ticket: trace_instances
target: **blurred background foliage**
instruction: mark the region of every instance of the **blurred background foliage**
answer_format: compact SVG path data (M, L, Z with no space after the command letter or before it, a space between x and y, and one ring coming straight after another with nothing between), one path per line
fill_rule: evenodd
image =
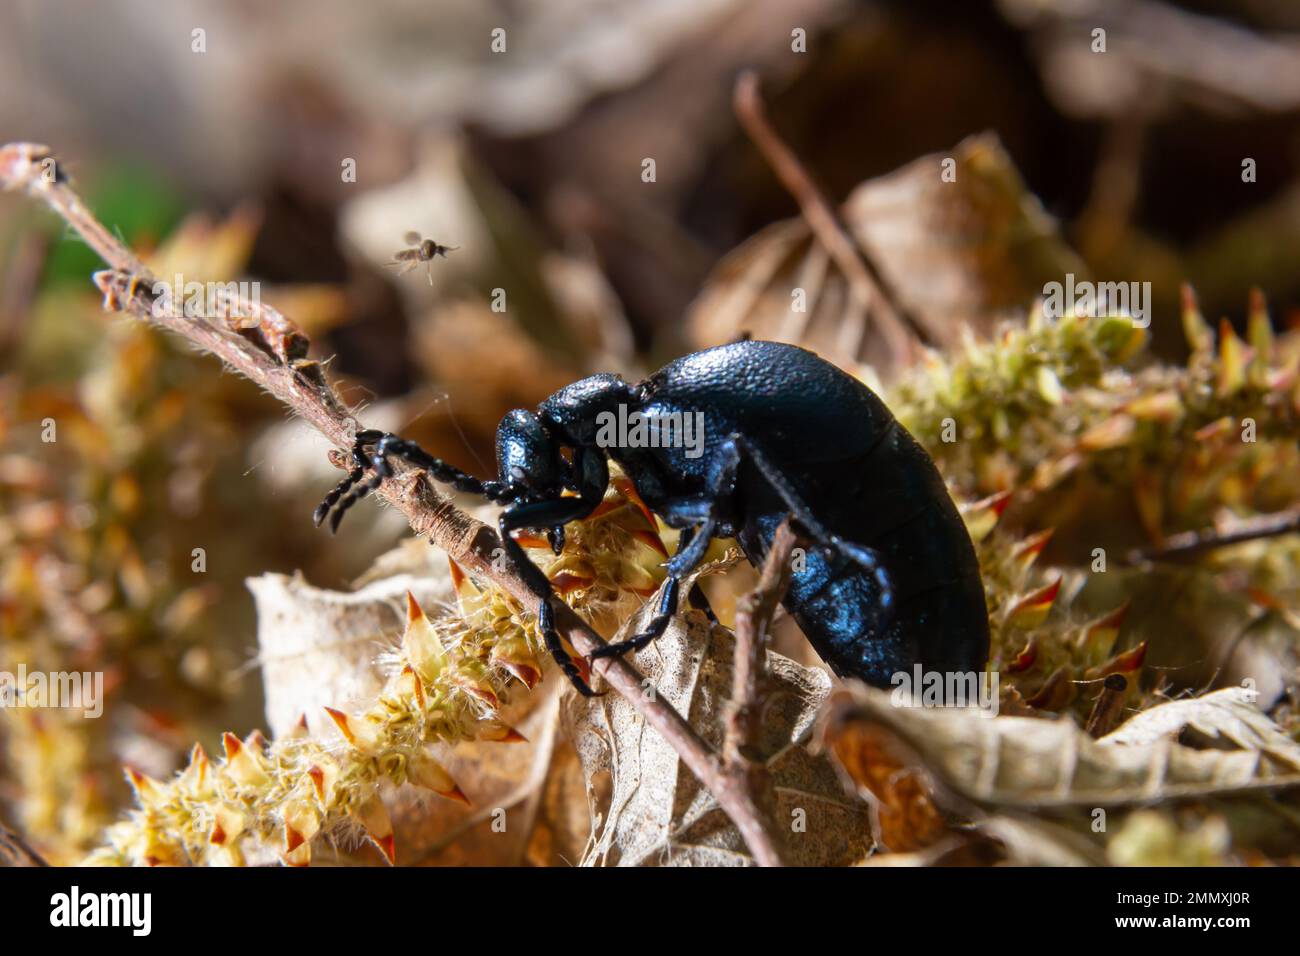
M731 109L732 82L744 67L760 72L774 126L837 205L847 231L919 341L947 350L1025 316L1044 283L1064 276L1153 283L1151 352L1182 365L1187 355L1178 284L1191 281L1211 322L1223 316L1245 335L1248 287L1264 290L1278 332L1295 324L1300 290L1300 8L1278 0L1000 0L993 2L794 0L414 0L154 3L11 0L0 8L0 132L54 146L93 210L165 275L260 280L263 299L299 321L373 427L396 429L475 474L493 470L492 435L500 416L594 370L638 376L684 351L750 334L802 342L875 382L894 383L906 366L852 307L848 281L811 235L791 197L741 130ZM317 440L268 399L172 341L102 312L89 280L96 258L41 209L6 198L0 221L0 661L105 670L112 688L107 718L96 723L14 712L0 728L8 756L0 796L52 859L75 859L126 797L121 762L163 777L193 739L262 720L249 576L298 569L319 586L344 587L404 532L400 518L369 507L332 547L310 527L310 508L335 476ZM399 280L385 265L412 228L460 250ZM962 487L971 497L1025 482L1019 471ZM790 286L809 288L809 311L791 322ZM958 182L941 185L935 170L945 156L957 160ZM1049 516L1026 509L1021 531L1039 531ZM1106 53L1092 53L1093 29L1106 30ZM58 442L40 440L45 419L57 422ZM496 27L506 29L506 52L489 47ZM644 158L655 159L655 182L641 181ZM791 49L794 30L805 31L807 53ZM507 310L492 310L495 289L506 290ZM1078 561L1058 540L1053 561Z

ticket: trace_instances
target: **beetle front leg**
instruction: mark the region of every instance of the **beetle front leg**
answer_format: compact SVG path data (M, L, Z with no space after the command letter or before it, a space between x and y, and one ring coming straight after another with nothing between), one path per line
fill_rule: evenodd
M365 448L368 444L379 441L383 434L373 430L358 430L356 434L351 452L352 468L347 476L338 483L325 497L315 511L313 520L318 527L344 494L348 492L361 480L370 461L365 454Z
M597 696L583 679L578 667L564 648L554 622L554 612L550 602L555 595L549 579L529 558L510 532L517 529L532 528L553 529L552 545L563 542L563 528L568 522L585 518L600 505L608 482L608 465L602 455L580 450L574 463L579 486L579 497L559 497L538 501L515 503L503 510L498 520L498 528L502 544L518 573L540 601L537 613L539 629L551 655L577 690L585 696Z
M510 490L499 481L484 481L466 473L431 455L417 444L393 434L372 430L357 431L351 455L353 469L324 499L314 513L314 521L318 526L329 516L331 530L335 532L345 513L360 500L373 491L392 473L388 460L390 456L399 458L429 473L432 478L467 493L476 494L498 502L503 501ZM362 482L366 468L373 470L371 477ZM368 455L366 450L371 444L375 447Z
M554 612L550 602L555 596L551 583L511 535L511 531L522 528L562 526L569 521L581 519L594 510L600 499L596 498L595 503L581 497L513 505L502 512L498 520L498 530L504 548L517 572L540 601L537 612L538 626L544 641L553 658L582 696L598 696L584 680L578 667L564 648L554 622Z

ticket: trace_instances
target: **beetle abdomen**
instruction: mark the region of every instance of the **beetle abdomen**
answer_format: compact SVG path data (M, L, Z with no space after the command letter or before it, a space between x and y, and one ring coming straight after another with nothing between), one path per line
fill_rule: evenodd
M687 409L702 415L710 448L734 434L759 451L832 534L878 551L891 585L888 594L870 572L846 558L808 545L802 570L796 571L784 603L817 651L836 673L887 687L893 674L921 665L925 671L982 672L989 650L988 618L976 555L963 523L931 458L869 388L847 373L806 350L782 343L747 341L701 351L668 364L640 387L646 412L659 415ZM765 557L776 528L790 510L752 461L742 456L735 490L726 512L750 561L758 565ZM707 454L694 459L673 448L653 452L668 485L665 496L699 494L710 465Z
M977 558L964 524L932 460L910 434L892 418L886 433L864 453L794 479L816 516L834 534L877 551L891 586L887 595L873 574L846 558L809 547L783 603L823 659L841 676L851 676L886 687L894 674L920 664L925 671L967 673L983 671L989 652L988 616ZM739 539L751 561L762 561L776 528L787 514L784 505L753 468L744 468L740 485L741 509L748 517Z

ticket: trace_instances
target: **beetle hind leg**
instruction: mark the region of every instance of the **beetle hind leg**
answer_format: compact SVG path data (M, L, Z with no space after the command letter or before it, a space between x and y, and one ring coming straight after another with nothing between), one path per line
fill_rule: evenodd
M879 588L879 600L882 606L887 607L892 603L894 590L893 581L880 559L879 551L847 541L837 536L832 535L826 545L828 549L841 555L857 564L871 575Z
M842 556L858 565L873 577L880 589L880 601L885 606L891 605L894 591L893 581L877 550L848 540L834 533L821 522L783 473L771 464L762 451L742 436L732 435L723 446L724 470L729 470L733 475L741 455L746 456L781 499L794 519L819 546Z

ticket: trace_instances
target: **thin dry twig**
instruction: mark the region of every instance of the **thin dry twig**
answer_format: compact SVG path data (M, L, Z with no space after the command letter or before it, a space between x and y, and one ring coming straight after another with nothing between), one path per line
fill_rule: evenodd
M916 356L918 341L868 269L854 243L841 224L835 212L796 156L767 120L757 75L748 70L737 79L733 99L733 108L740 122L782 183L795 199L816 239L829 253L847 280L852 295L860 309L876 318L879 330L891 354L904 363Z
M1296 55L1298 45L1291 31L1251 29L1243 22L1223 19L1155 0L1096 0L1075 4L1048 4L1033 0L1004 0L999 6L1010 21L1032 32L1038 61L1060 75L1053 86L1066 82L1063 95L1091 113L1112 117L1132 108L1137 101L1142 110L1166 116L1189 101L1201 109L1230 114L1242 110L1281 114L1300 105L1300 64ZM1109 33L1108 63L1093 68L1118 77L1136 73L1160 82L1160 95L1138 85L1130 95L1115 95L1116 85L1098 86L1096 75L1075 65L1089 62L1087 52L1079 61L1077 37L1099 27Z
M1091 711L1085 726L1086 731L1092 738L1099 738L1106 735L1118 725L1122 717L1129 682L1123 674L1114 673L1107 676L1103 683L1102 689Z
M315 427L340 450L350 449L359 422L336 397L317 363L305 360L305 338L288 320L270 307L235 298L221 304L222 325L174 308L157 308L156 279L94 216L69 185L47 147L27 142L0 146L0 188L25 191L57 212L113 268L95 274L95 282L104 294L106 307L122 310L180 336L212 354L289 406L294 413ZM433 490L419 472L397 462L394 475L384 480L375 493L403 514L417 535L425 535L473 576L488 580L526 606L534 606L539 597L510 567L498 567L492 558L500 543L494 531L465 514ZM656 695L643 694L643 677L621 657L598 659L592 667L664 737L738 827L746 841L764 829L753 798L725 771L721 760L671 705ZM555 600L556 627L578 652L587 656L605 642L563 602Z
M1249 541L1300 532L1300 507L1283 511L1236 520L1229 525L1179 533L1170 536L1158 547L1134 550L1126 556L1126 563L1131 565L1162 561L1189 559L1207 551Z
M45 867L49 865L44 858L25 841L22 836L0 823L0 867Z
M789 585L792 573L791 558L797 539L788 518L777 529L756 588L738 602L736 610L733 692L725 730L723 753L724 772L733 785L747 792L760 811L753 819L763 827L757 833L745 835L746 842L764 865L780 865L783 831L774 824L774 799L767 769L758 754L758 739L761 729L761 694L766 675L766 651L775 612Z

